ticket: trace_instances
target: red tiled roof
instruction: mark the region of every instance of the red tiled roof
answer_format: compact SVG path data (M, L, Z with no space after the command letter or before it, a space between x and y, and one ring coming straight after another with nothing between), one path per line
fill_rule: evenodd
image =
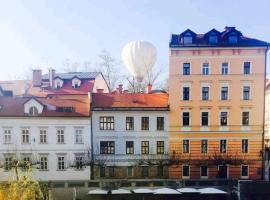
M141 108L145 110L150 109L164 109L168 110L168 94L166 93L143 94L139 93L133 94L134 93L117 94L99 93L96 93L92 94L92 102L91 106L93 110L104 109L112 109L117 108L119 109L124 108L137 109Z
M90 108L90 103L89 99L87 95L77 95L72 98L73 97L66 97L62 96L62 97L55 96L51 98L43 98L39 97L34 99L41 103L44 107L43 111L41 115L38 116L43 117L86 117L90 116L89 112ZM27 116L24 112L24 104L32 98L30 97L0 97L0 107L1 105L0 113L0 117L2 116L20 117ZM72 112L61 112L57 111L56 107L70 107L74 108Z
M51 94L52 95L64 94L68 94L85 95L89 93L87 92L92 92L94 84L94 80L82 80L81 87L79 88L72 88L72 81L70 80L64 82L62 87L58 89L43 88L43 89L39 87L32 87L27 91L28 96L35 96L44 97Z

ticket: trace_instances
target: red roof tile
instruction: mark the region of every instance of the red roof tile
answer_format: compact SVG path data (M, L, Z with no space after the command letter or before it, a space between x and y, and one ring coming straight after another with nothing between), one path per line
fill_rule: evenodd
M151 108L156 109L154 108L161 109L168 109L168 94L166 93L144 94L139 93L133 94L134 93L118 94L99 93L95 93L93 94L92 95L92 102L91 106L93 110L98 110L98 108L102 109L125 108L135 109L142 108L149 109Z

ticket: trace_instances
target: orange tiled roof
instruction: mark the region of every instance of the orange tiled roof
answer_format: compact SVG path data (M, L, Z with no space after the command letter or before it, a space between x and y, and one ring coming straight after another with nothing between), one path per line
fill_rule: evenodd
M89 99L87 95L76 95L74 98L70 97L63 97L65 96L60 97L56 96L50 98L46 98L38 97L33 99L35 99L44 106L42 114L38 116L41 117L86 117L90 116L89 109L90 111L90 103ZM20 117L27 116L24 112L24 104L32 98L33 97L0 97L0 117L7 116L16 117L16 116ZM72 112L61 112L56 109L59 107L71 107L73 108Z
M152 93L154 94L137 93L133 94L133 93L116 94L100 93L93 93L92 96L92 102L91 106L92 110L111 110L115 109L117 110L121 110L125 109L126 110L130 109L141 110L139 109L146 110L168 110L168 94L166 93Z

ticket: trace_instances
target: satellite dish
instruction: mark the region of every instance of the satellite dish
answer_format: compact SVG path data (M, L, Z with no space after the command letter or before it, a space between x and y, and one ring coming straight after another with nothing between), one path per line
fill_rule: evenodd
M123 62L131 74L138 82L142 82L143 79L147 73L151 70L154 65L156 61L156 57L157 53L156 49L151 43L143 41L133 41L128 43L124 46L124 47L122 51L122 58Z

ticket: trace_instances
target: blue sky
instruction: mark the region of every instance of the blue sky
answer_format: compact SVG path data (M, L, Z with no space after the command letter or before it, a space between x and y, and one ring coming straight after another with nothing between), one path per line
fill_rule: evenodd
M89 60L94 67L98 60L98 55L102 49L106 49L117 59L121 60L121 50L126 43L132 40L146 40L157 46L158 56L156 67L166 69L168 65L168 44L171 33L179 33L189 28L198 33L204 33L213 28L221 30L226 26L236 26L245 35L270 42L270 0L182 0L115 0L24 0L0 0L0 64L1 70L0 79L7 79L21 76L29 67L46 69L52 67L61 70L66 59L76 62L82 63Z

